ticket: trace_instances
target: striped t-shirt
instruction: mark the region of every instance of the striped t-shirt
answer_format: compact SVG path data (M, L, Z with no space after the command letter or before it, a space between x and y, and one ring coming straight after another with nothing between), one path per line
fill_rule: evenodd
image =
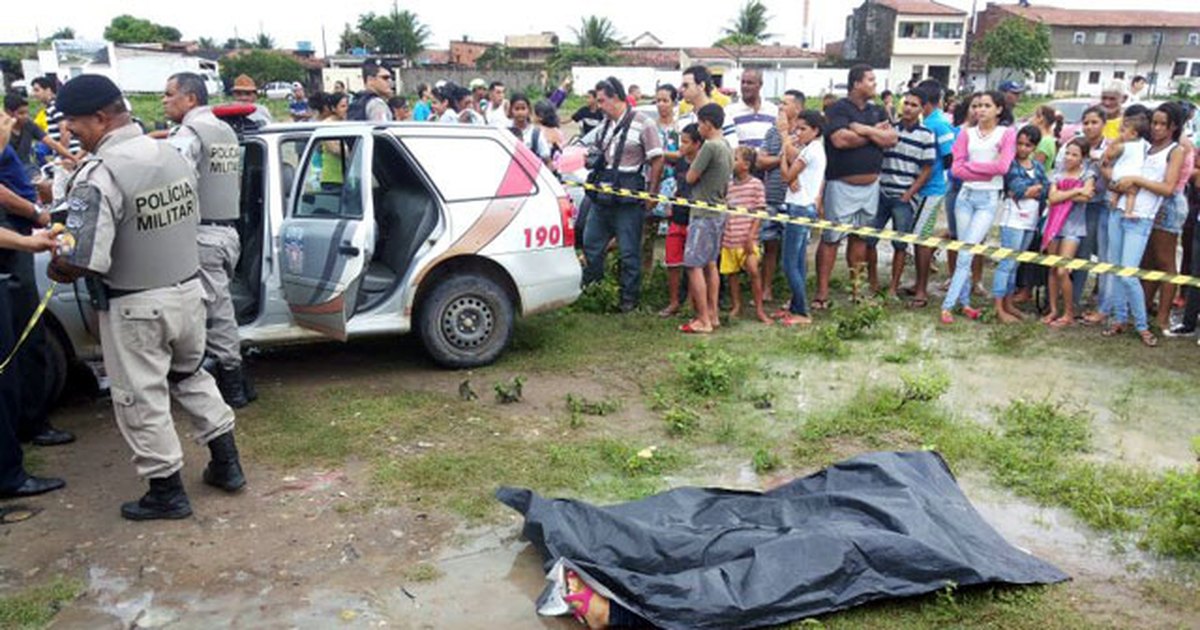
M767 101L761 101L758 111L752 110L749 106L742 102L735 103L726 108L727 123L730 118L736 130L740 146L749 146L756 149L762 147L769 130L774 127L778 114L778 106Z
M882 192L890 197L900 197L910 188L924 166L930 166L937 158L936 138L931 130L919 124L907 129L902 122L897 128L899 135L899 143L885 151L881 171L880 185Z
M747 177L745 181L740 182L735 179L731 180L728 186L726 197L726 202L730 207L760 210L766 207L765 190L762 181L752 177ZM733 214L726 218L722 241L722 247L729 248L743 248L750 237L755 217Z
M55 102L51 101L46 107L47 134L51 139L57 142L61 142L61 124L65 122L65 115L58 111ZM78 139L72 134L68 149L70 152L74 153L81 150L81 145Z

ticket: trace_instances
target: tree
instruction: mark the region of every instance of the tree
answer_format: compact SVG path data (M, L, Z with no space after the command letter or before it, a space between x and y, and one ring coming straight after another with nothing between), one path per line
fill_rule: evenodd
M247 40L240 38L228 38L221 47L226 50L234 50L254 48L254 44Z
M480 55L476 60L476 66L485 70L501 70L513 67L515 63L507 46L498 44L491 46Z
M431 33L430 29L420 21L416 14L408 10L400 11L394 2L391 12L386 15L378 16L372 13L360 15L358 29L366 44L377 53L398 55L410 61L414 60L427 46Z
M114 17L104 32L104 38L114 43L157 43L178 42L181 38L181 32L174 27L157 24L145 19L137 18L127 14Z
M198 47L203 50L216 50L218 47L214 38L206 37L200 37L197 42Z
M264 50L270 50L275 48L275 43L273 39L265 33L259 33L252 45L253 48Z
M580 29L572 29L576 36L578 49L597 49L605 51L611 51L621 47L621 42L614 25L608 18L593 15L581 19Z
M42 46L49 46L52 41L59 40L70 40L76 38L76 33L72 27L62 27L41 41Z
M350 24L346 23L343 31L339 39L339 45L338 50L342 53L348 53L354 49L359 48L365 48L369 45L362 33L352 28Z
M776 34L766 32L771 18L767 14L767 9L760 0L747 0L740 10L730 26L722 29L725 36L716 45L730 45L739 46L760 44Z
M228 81L241 74L250 75L259 85L273 81L302 81L305 77L305 71L302 65L290 54L278 51L252 50L244 53L227 56L221 60L221 75Z
M1001 22L981 38L977 45L978 54L983 57L988 71L1000 69L1026 77L1051 70L1053 66L1050 30L1045 24L1032 22L1018 17L1010 17Z

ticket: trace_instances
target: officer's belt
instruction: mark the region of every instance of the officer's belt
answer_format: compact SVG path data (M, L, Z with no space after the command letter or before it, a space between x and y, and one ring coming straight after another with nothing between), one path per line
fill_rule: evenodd
M201 220L199 225L204 226L231 227L236 227L238 222L235 218L231 220Z
M184 284L193 280L199 278L199 270L186 278L170 285L166 285L162 287L158 287L139 289L119 289L113 288L107 285L104 285L105 292L110 300L135 294L168 286L176 286Z

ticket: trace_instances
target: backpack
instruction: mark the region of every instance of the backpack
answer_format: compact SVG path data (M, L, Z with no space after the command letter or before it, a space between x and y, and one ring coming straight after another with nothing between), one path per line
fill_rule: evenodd
M367 121L367 106L371 99L380 99L379 96L369 91L363 91L354 95L349 105L347 116L347 120L358 121Z

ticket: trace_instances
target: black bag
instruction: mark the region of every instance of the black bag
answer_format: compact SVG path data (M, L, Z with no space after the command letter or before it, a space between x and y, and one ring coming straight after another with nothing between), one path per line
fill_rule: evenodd
M379 96L369 91L365 90L354 95L349 104L347 115L347 120L354 121L367 121L367 105L371 100L380 98Z
M621 172L617 166L608 166L607 161L607 147L602 147L597 156L589 156L589 166L592 166L586 181L593 186L607 186L617 189L626 189L637 192L644 191L646 186L645 179L641 172ZM637 203L637 200L589 188L584 191L594 204L607 206ZM631 108L613 133L619 138L614 155L618 165L622 155L635 112ZM603 138L611 121L604 123L606 124L599 137Z

